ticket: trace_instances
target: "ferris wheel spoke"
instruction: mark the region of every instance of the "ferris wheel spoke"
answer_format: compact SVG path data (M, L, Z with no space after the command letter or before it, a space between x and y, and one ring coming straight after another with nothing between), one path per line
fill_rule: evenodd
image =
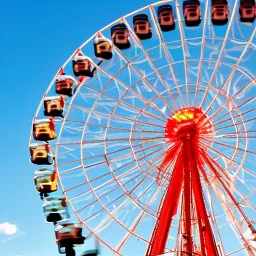
M234 119L239 117L241 120L241 116L244 115L246 115L251 112L253 112L255 108L251 108L242 112L238 110L240 109L239 108L249 103L249 104L255 99L253 98L249 98L249 99L245 101L231 109L231 107L230 106L226 106L233 100L231 99L230 99L222 105L223 106L210 117L217 117L213 119L213 125L216 126L221 123L223 123L227 121L231 121ZM230 110L218 116L219 113L224 110L225 107L230 108ZM231 116L225 119L224 119L226 116ZM236 112L237 112L239 111L239 114L235 113ZM233 113L232 112L237 115L234 115L233 117Z
M148 175L147 171L150 169L148 168L152 168L151 164L154 163L155 163L156 166L159 159L160 160L164 157L164 153L163 153L161 154L160 154L154 157L150 160L147 162L143 162L145 163L140 164L140 166L136 165L136 169L138 167L143 167L145 165L149 165L143 170L145 171L141 173L146 173L146 175ZM117 171L124 167L125 167L130 164L134 163L134 160L131 161L115 169L113 169L113 172ZM135 168L132 168L130 169L126 172L123 174L127 174ZM137 161L141 160L145 157L141 156L143 157L137 158ZM149 155L151 155L150 153ZM154 170L154 167L153 168Z
M221 190L221 186L215 182L215 184L212 184L212 190L215 195L215 196L220 203L221 205L221 207L226 217L229 221L228 224L231 225L232 225L233 232L235 233L237 242L238 242L238 235L243 238L243 241L244 243L248 243L247 242L243 237L243 233L241 231L241 226L237 219L236 218L234 213L233 213L236 209L236 207L235 206L231 206L226 195L226 193L223 193L223 190ZM225 251L221 237L220 238L221 248L221 252L224 253ZM218 233L219 234L220 234L220 230L218 227L218 225L214 225Z
M151 156L152 154L152 152L151 152L147 154L144 154L146 155L139 157L141 158L137 158L138 161L143 159L145 157ZM112 161L113 163L118 159L112 159L109 161L108 159L109 163L110 165ZM86 168L90 168L91 166L95 166L93 165L87 165ZM131 162L128 162L128 164L129 164L134 162L134 158ZM156 161L156 158L151 159L155 161ZM157 150L154 152L158 152L161 150ZM100 162L97 164L101 164L104 162ZM159 157L162 157L162 154L160 154ZM85 159L81 159L83 160L87 160L86 157ZM124 166L126 166L125 164ZM105 154L104 155L105 157Z
M174 72L170 55L167 48L166 43L161 32L157 23L155 15L152 9L152 6L150 6L150 9L151 15L153 19L154 24L157 30L158 35L162 46L163 46L164 52L167 59L170 70L171 73L175 84L178 95L182 105L182 107L185 107L185 105L182 97L181 94L178 84L177 79ZM172 97L171 98L172 100Z
M162 110L158 108L158 106L154 104L150 101L145 98L140 94L133 89L133 85L131 86L130 87L118 80L114 77L112 77L110 78L116 81L116 82L120 84L126 89L126 93L129 92L131 92L137 97L143 101L148 105L149 105L160 112L160 114L166 117L168 117ZM153 90L157 98L160 98L161 101L166 104L165 100L163 99L161 95L159 95L157 91L152 87L150 83L144 81L145 80L144 77L140 77L140 80L142 80L147 84L147 86ZM137 70L138 76L142 76L141 75ZM107 75L110 77L110 76L108 73ZM105 71L102 72L106 73ZM171 108L170 111L172 112ZM129 65L131 66L130 63ZM125 61L127 61L126 59Z
M222 124L229 122L233 122L233 120L239 119L243 119L242 120L240 123L244 125L245 125L246 122L243 121L246 119L242 118L242 116L246 116L246 114L253 113L254 113L254 112L256 108L252 109L251 110L240 113L238 115L229 117L229 118L222 120L216 123L214 123L212 124L216 127ZM256 132L252 130L247 130L249 131L238 131L237 134L243 134L247 132L249 133ZM248 120L250 121L247 120L247 122L250 122L254 120L252 119ZM236 123L234 122L234 125L238 123Z
M119 120L123 120L128 121L132 123L134 122L134 119L126 117L127 116L122 116L112 113L111 116L117 118ZM147 125L147 126L151 126L164 129L164 126L157 125L152 123L145 122L138 120L136 120L136 122ZM97 113L103 115L106 117L107 117L109 116L105 113L97 110L92 111L95 113ZM83 107L78 107L85 110L87 110L87 109ZM79 106L74 106L77 107ZM147 115L146 113L145 115Z
M144 154L146 150L149 149L156 147L156 145L150 146L147 148L142 149L137 152L134 151L132 144L132 139L131 134L133 134L133 132L131 132L129 138L130 139L129 141L132 151L132 152L121 157L117 157L114 161L115 162L123 159L124 158L131 156L133 156L136 162L137 162L139 166L140 164L137 159L136 154L139 152L143 152ZM111 116L110 115L107 124L107 126L105 132L104 139L105 137L104 147L104 151L106 155L107 152L107 137L109 132L109 128L111 120ZM110 168L111 174L113 170L110 164L109 164L112 159L111 160L106 157L106 159ZM112 113L116 112L116 109L118 105L117 103L116 106L113 108ZM134 122L131 128L132 131L134 128ZM119 182L115 179L117 183ZM123 190L123 185L122 188Z
M63 148L68 150L66 151L71 151L69 150L71 149L66 147L71 146L79 145L80 143L80 141L75 142L77 141L73 142L71 142L67 143L69 142L63 143L65 142L61 143L54 143L50 144L52 148L53 147L56 147L54 146L59 147L63 147Z
M119 187L117 184L114 188L104 193L97 198L101 199L106 196L111 194L113 192L119 188ZM115 181L114 177L106 182L100 185L95 188L94 187L94 191L96 191L100 189L105 186L110 185L108 184ZM77 211L78 212L79 212L87 208L92 205L96 202L97 202L97 199L94 200L94 201L82 208ZM121 174L115 177L120 178L121 178L126 175L132 171L132 169L131 169L125 173ZM91 192L90 190L78 196L86 195L86 194ZM125 193L122 193L115 201L119 199L121 197L125 195ZM97 179L90 180L91 183L96 180L102 178L100 177L95 178ZM143 174L141 173L138 174L138 175L134 177L134 179L137 178ZM125 185L131 181L132 180L128 180L124 183L123 184ZM106 205L107 206L114 202L113 200ZM71 198L70 200L74 200L79 197L73 197L75 198ZM139 167L135 166L137 167L133 168L135 170Z
M251 119L244 120L240 122L235 123L235 125L242 125L252 121L255 121L256 119L256 118L249 118ZM231 124L217 128L215 128L215 131L218 131L224 129L229 128L234 126L234 124Z
M147 192L148 194L148 192L155 184L155 180L153 181L148 185L144 191L145 192L140 193L142 194L136 199L140 200L141 196L142 198Z
M225 182L229 185L234 183L233 182L231 179L232 177L233 179L238 175L234 176L234 177L229 174L228 174L224 172L220 172L219 174L221 178L222 176L224 180L225 178ZM201 171L202 173L206 173L202 170ZM213 175L211 178L212 179L214 179ZM209 180L207 178L207 180L209 184ZM210 177L210 174L207 175ZM238 174L238 171L242 171L240 170L237 171ZM217 163L217 161L214 162ZM240 167L239 169L241 169ZM212 173L211 174L212 176Z
M203 139L200 143L200 146L206 150L208 150L210 152L211 156L220 156L214 160L220 162L222 160L223 160L225 164L225 168L232 163L238 164L239 167L239 165L236 160L235 161L234 155L229 157L224 154L218 150L216 149L207 142L204 142ZM236 154L236 158L242 158L241 156L237 155Z
M141 95L137 93L134 89L131 88L133 87L129 87L125 84L117 79L116 78L115 76L112 76L98 66L97 68L103 73L111 79L109 80L113 80L119 84L128 91L131 92L137 97L141 100L148 104L149 105L150 105L157 110L163 115L167 117L167 118L169 117L154 104L146 99ZM95 62L94 65L96 65Z
M172 174L167 172L167 167L166 169L162 171L161 166L162 166L162 162L159 168L158 175L156 179L156 182L157 180L159 186L161 187L163 186L167 186L169 180ZM173 160L174 161L169 162L168 165L168 169L171 168L169 169L173 170L178 157L177 155ZM165 159L167 155L165 153Z
M237 69L244 56L250 45L253 39L256 32L255 33L255 29L250 38L246 44L243 51L242 52L239 58L233 68L231 72L226 80L223 84L218 90L218 91L215 96L211 103L210 103L205 111L207 114L211 107L217 99L219 94L223 87L224 88L230 82L235 73L235 72ZM213 78L209 80L211 82ZM221 54L220 57L221 59ZM202 104L201 105L202 107Z
M77 194L79 195L69 197L70 202L77 200L81 200L79 198L86 195L90 193L90 190L84 192ZM100 180L105 177L109 175L108 173L107 173L90 180L90 182L94 182L95 181ZM71 188L64 191L66 193L74 189L75 189L75 187L71 187ZM88 183L86 182L79 184L79 186L82 186ZM105 183L104 184L106 185L112 181L114 180L109 180ZM103 195L103 196L108 194L109 193L113 192L111 191L107 193ZM94 203L90 203L90 204L86 206L86 208L90 205ZM100 189L103 186L99 186ZM76 211L78 212L81 210ZM93 201L96 202L96 201L97 200ZM81 201L83 200L82 198Z
M127 88L124 94L123 94L121 98L118 99L94 88L90 88L91 91L94 91L104 96L108 99L114 100L115 101L127 107L135 110L140 112L141 110L141 108L139 108L134 105L132 105L124 101L124 97L130 92ZM152 116L157 119L160 120L165 121L165 120L160 118L157 116L152 114L153 113L148 113L146 112L147 115ZM160 114L162 115L164 114L156 108L156 110L158 110L158 115ZM148 101L146 102L145 100L146 107L148 106L150 102ZM158 97L156 94L155 98ZM85 88L87 87L85 86L84 86ZM143 100L142 98L141 100Z
M79 166L67 169L65 171L59 172L59 176L60 175L74 171L81 169L82 165L79 165Z
M130 61L129 61L124 57L125 56L119 55L123 57L123 59L127 64L129 66L136 72L138 76L140 76L142 81L150 88L156 93L157 97L161 99L162 101L168 108L171 112L172 113L176 112L175 111L169 104L155 88L151 84L148 80L146 75L145 75L138 71L139 70L135 68ZM169 89L168 91L165 85L165 88L167 91L173 104L177 107L176 103L172 96L169 92ZM155 67L154 71L158 74L159 73L157 69ZM120 54L118 49L116 49L117 53ZM146 50L145 53L146 55L149 59L147 52L146 54ZM158 77L161 75L157 75ZM161 81L163 84L162 80Z
M120 251L122 247L131 235L134 235L134 233L133 233L135 229L138 225L144 214L144 212L143 212L138 216L136 217L138 218L135 218L134 222L129 229L129 231L130 229L132 233L130 233L128 232L120 241L116 247L116 250L119 251ZM146 240L145 241L146 243Z
M249 132L253 132L255 133L256 131L251 131L247 132L246 132L230 133L221 135L217 135L216 138L226 138L231 139L239 137L239 138L250 139L255 139L256 137L256 136L249 136L247 135ZM240 134L245 134L244 136L240 136Z
M144 238L134 233L130 233L132 232L125 226L120 222L115 219L114 214L127 204L129 202L129 198L128 198L119 206L113 211L111 213L112 215L107 217L101 221L97 227L94 230L95 233L99 233L103 230L115 220L120 226L124 226L122 227L129 233L135 236L139 239L145 242L147 242Z
M246 86L241 89L228 99L217 111L213 113L210 117L212 119L219 113L225 108L223 107L225 107L233 100L234 100L235 97L239 95L239 93L240 93L245 90L252 86L256 81L256 78L255 78L249 82ZM242 103L241 104L241 105L236 106L236 108L240 108L241 106L242 104L242 106L246 104L254 99L254 97L252 97L246 100Z
M199 89L200 85L201 73L203 61L204 54L204 50L206 33L206 28L208 20L207 18L208 14L208 4L209 0L206 0L205 7L205 12L203 28L201 44L200 53L199 64L197 76L196 89L194 102L194 106L196 105L198 94Z
M241 222L246 221L242 216L242 220L238 221L236 215L235 210L238 208L236 207L231 207L229 202L228 201L227 195L222 192L219 187L214 185L212 190L213 190L215 194L222 206L222 208L226 217L229 219L229 225L232 229L236 236L236 240L239 244L240 241L240 244L241 248L237 249L236 252L241 250L244 248L248 247L249 248L248 252L252 253L249 242L247 240L244 236L242 228ZM230 255L235 252L230 252L232 253L228 253L225 255ZM242 237L242 242L241 240ZM249 254L252 255L254 254Z
M129 146L122 148L121 149L108 152L107 152L103 154L90 157L86 158L83 158L83 160L94 159L92 158L103 156L112 157L110 156L116 154L114 153L119 153L119 152L131 149L130 144ZM132 146L135 147L141 146L147 143L143 142L141 143L139 143ZM161 145L161 143L157 143L159 144L156 144L156 146ZM134 152L136 153L140 152L138 151L139 152ZM123 156L125 156L124 154ZM116 158L115 160L117 160Z
M240 163L239 163L235 160L222 153L210 146L206 143L200 142L202 143L200 143L203 148L208 149L216 154L216 153L221 156L228 161L232 162L238 165L239 167L240 165ZM256 173L253 171L249 169L244 166L243 165L243 170L253 177L256 177Z
M212 143L208 140L204 138L201 142L202 145L205 146L207 145L207 148L221 156L224 157L224 153L220 152L220 147L216 146L218 145L223 147L227 149L225 150L229 150L231 151L233 155L232 158L229 159L230 163L234 162L235 160L233 159L236 157L234 156L243 158L237 153L241 153L243 154L247 153L247 150L241 149L236 149L236 147L233 147L228 144L228 145L222 143L216 142L214 143L217 144L213 146L209 146L208 144ZM218 150L214 149L217 148L218 148Z
M159 138L150 138L144 139L146 138L141 138L135 139L135 138L132 140L139 140L145 141L144 143L160 140L164 139L161 137ZM74 163L82 161L87 160L86 158L82 158L82 159L65 162L63 162L60 164L58 164L58 166L62 166L67 164L70 163ZM88 141L83 141L83 144L90 144L95 143L97 144L101 142L105 142L105 140L91 140L93 141L86 140ZM116 142L125 141L129 141L129 139L125 138L121 138L117 139L109 139L108 141ZM98 165L102 165L102 164L106 163L106 158L105 161L100 161L94 164L87 165L86 168L90 168L90 167ZM109 160L109 162L113 162L118 159L113 159ZM146 155L144 156L149 156L153 153L152 152ZM106 156L106 154L102 155L105 156ZM97 155L95 158L98 157ZM159 150L155 151L158 152L158 151Z
M98 186L94 188L94 191L96 191L104 187L105 187L115 181L115 180L112 176L112 178ZM127 171L115 177L117 178L121 178L127 175L138 168L138 166L135 166ZM82 193L74 197L72 197L71 196L70 201L72 201L91 192L90 190L87 191ZM103 194L99 196L99 199L111 193L119 188L118 186L117 186L112 189L113 190L108 191ZM90 180L91 184L92 183L95 181L102 179L102 177L107 176L110 174L108 173L103 175L102 175ZM85 207L82 208L77 211L79 212L84 209L91 205L98 200L96 198L94 201ZM120 167L116 169L112 172L116 172L122 168ZM136 178L143 174L144 173L139 173L138 175L133 178ZM131 181L129 180L124 183L124 185L125 185ZM147 167L146 170L150 168L148 167ZM124 195L123 193L122 195Z
M129 169L125 172L118 175L116 178L119 179L126 176L127 175L138 168L137 164L136 166ZM95 188L94 187L94 191L96 191L102 188L107 186L110 183L114 181L114 178L112 178L107 181L103 183ZM80 194L72 198L70 198L70 201L75 200L75 199L87 194L87 193L91 193L89 189L88 191ZM114 173L119 171L121 169L134 162L132 161L124 165L113 170ZM99 199L109 194L115 190L118 189L118 186L113 189L107 192L100 196L99 195ZM147 166L145 169L146 176L149 176L154 170L153 168L148 174L147 172L151 167L152 166ZM110 175L108 174L104 174L104 175L97 177L89 181L92 183L97 180L100 179L106 175ZM162 157L162 156L158 156L151 160L154 162L160 157ZM133 177L132 179L134 179L144 174L142 171L138 176ZM147 190L154 184L154 180L148 187ZM123 184L125 185L131 181L132 180L128 180ZM139 198L145 193L144 191L137 199L139 200ZM140 165L142 166L147 164L145 163L144 163ZM77 211L79 212L84 209L83 208L79 210ZM87 206L84 208L88 208ZM93 201L96 202L96 201L97 200Z
M124 190L124 193L126 194L129 193ZM99 198L97 196L97 201L99 201ZM154 172L155 170L154 169L150 172ZM139 175L140 176L142 173L139 174ZM129 179L129 181L127 183L131 181ZM137 187L136 185L134 189ZM130 194L131 192L132 191L129 192ZM116 181L116 178L115 179ZM88 183L89 185L89 182ZM119 186L120 188L120 185ZM94 191L95 191L95 190L94 189ZM95 195L95 192L94 193ZM148 211L148 213L149 213L149 212Z
M131 194L133 190L135 190L140 183L136 185L130 190L129 189L129 193L124 189L123 185L119 182L118 181L114 175L115 182L116 181L119 185L119 186L125 193L127 195ZM131 198L133 203L136 203L137 205L137 201L135 201ZM154 172L154 168L153 170L150 171L153 172ZM146 175L143 179L144 180L146 176L147 179L147 177Z
M131 235L131 234L135 234L135 230L138 226L141 220L145 214L144 210L143 212L139 214L130 227L129 230L131 230L132 233L127 233L120 241L116 248L117 251L119 251ZM158 188L155 193L152 197L150 201L146 206L146 209L150 207L150 205L155 199L160 191L160 189ZM144 241L148 243L146 240Z
M114 214L128 203L131 199L129 196L127 199L116 208L112 211L111 212L107 210L107 208L99 201L98 201L103 209L108 213L108 215L94 230L95 233L98 233L107 227L106 225L102 227L102 223L103 224L110 219L111 219L108 225L112 222L114 221L129 232L130 232L125 225L118 220L114 215ZM94 196L98 199L98 197L95 193L92 187L90 185L91 189L91 190ZM145 239L142 237L138 237L143 240ZM136 202L134 202L133 200L131 201L137 205ZM84 220L85 222L87 221L85 220Z
M158 154L161 150L155 150L155 151L148 153L149 154L144 156L148 157L146 156L151 156L153 154L157 153L158 155L159 158L161 155L162 154ZM139 159L136 160L136 161L138 165L139 168L142 169L143 174L144 172L140 163L139 164ZM109 165L111 172L111 173L114 177L113 170L113 169L111 165ZM151 171L148 173L146 173L147 176L150 175ZM119 182L116 180L117 183L121 185L120 182ZM153 168L153 173L155 170L155 168ZM113 162L115 162L114 160Z
M237 193L235 194L240 196L240 203L237 201L238 204L243 203L247 204L247 206L248 206L255 211L256 211L256 207L248 200L256 191L251 191L251 189L247 186L246 186L250 194L249 195L245 195L235 186L233 181L232 180L231 176L228 176L226 173L220 172L221 169L219 168L219 177L217 177L214 173L213 183L217 180L219 180L221 179L227 186L232 194ZM218 187L216 183L216 188Z
M249 83L235 94L227 99L217 110L217 111L212 114L211 113L211 118L217 117L216 118L216 119L220 119L228 115L234 111L239 111L240 108L241 112L243 110L242 108L247 105L249 108L253 108L253 104L252 106L249 105L253 102L254 98L252 96L251 98L249 97L245 100L236 100L239 98L239 94L241 94L241 98L243 98L242 94L246 92L247 89L251 89L254 82L252 79ZM222 116L217 116L220 112L225 110L225 108L227 112L221 115ZM245 113L249 113L251 110L252 109L249 110L247 109L248 112ZM234 100L237 101L235 105Z
M254 112L256 108L253 108L246 111L242 112L241 113L234 116L228 117L230 118L222 119L228 115L230 115L230 113L226 113L219 117L217 118L219 119L214 122L213 123L214 127L215 127L223 123L230 121L232 121L232 119L235 119L245 115L249 113Z
M140 165L140 166L144 166L142 165L154 162L157 162L157 160L162 158L164 154L163 152L162 154L160 154L156 157L155 157L148 162L144 162L146 163ZM131 161L127 163L122 165L119 167L115 169L115 171L120 170L120 168L124 167L134 162L134 159L131 160ZM139 161L143 159L145 158L143 157L147 157L152 155L152 152L151 152L147 154L145 154L145 155L138 158L137 157L137 161ZM116 159L110 159L114 162L115 162ZM159 152L159 150L155 151L158 152Z
M127 103L119 99L119 100L104 93L102 93L99 91L95 89L90 89L96 92L100 93L107 98L109 98L109 99L117 101L118 103L124 105L124 106L135 110L139 112L141 112L141 109L133 105ZM145 115L149 115L148 116L163 122L166 122L166 120L159 117L151 113L149 113L145 111ZM129 91L127 89L125 94ZM148 106L148 105L149 104L145 105ZM162 114L162 113L163 112L159 113Z
M137 123L141 123L142 124L154 126L158 128L165 128L163 127L165 126L155 125L151 123L147 123L139 120L136 120ZM117 115L113 114L112 115L112 116L118 118L129 121L133 121L134 120L126 117L121 117ZM67 120L65 121L72 123L84 124L85 123L81 121ZM115 128L117 127L113 127L111 128ZM60 144L55 144L58 145ZM99 113L101 113L100 111Z
M218 239L218 240L216 244L219 252L220 251L224 256L225 252L222 240L221 241L221 236L218 224L217 223L217 217L219 216L215 216L215 213L214 208L212 194L211 196L209 185L207 185L206 188L206 194L205 199L208 203L209 208L208 208L211 213L210 217L211 223L213 227L215 232L213 232L218 234L214 236Z
M137 222L137 225L133 224L132 223L131 227L127 229L129 235L130 234L135 235L140 239L144 240L146 243L146 240L134 233L134 231L138 224ZM159 188L155 193L155 194L151 199L151 200L148 204L146 208L142 211L142 215L143 214L145 213L145 209L147 209L151 203L155 198L158 193L159 193ZM107 217L100 223L96 229L104 228L103 224L109 220L110 219L109 216ZM126 199L124 203L119 206L117 210L116 208L112 213L113 214L119 210L128 202L129 198L127 199ZM123 196L122 194L121 196ZM111 203L113 203L112 201Z
M255 98L254 97L250 97L250 98L238 105L237 108L241 108L247 104L249 103L253 103L251 102L255 100ZM254 83L255 82L256 82L256 78L254 79L255 81L254 81L251 83L250 84Z
M119 206L112 211L110 212L105 209L102 209L106 211L107 211L109 215L102 220L101 221L94 230L95 233L99 233L103 231L106 228L113 222L115 221L116 223L122 227L128 232L130 232L128 228L120 221L115 217L115 213L116 213L122 209L129 201L129 198L128 198L122 202ZM87 218L83 220L85 223L95 216L102 211L102 210L98 212ZM147 241L144 238L137 235L136 235L139 239ZM112 203L118 200L120 198L118 198L111 202Z
M145 180L149 178L149 174L150 175L155 172L155 171L153 167L147 174L148 175L146 175L138 182L137 183L133 188L128 191L129 193L130 194L134 192ZM153 181L148 188L149 190L152 185L153 184L155 183L154 180ZM139 202L139 198L143 196L145 194L141 194L137 199ZM146 168L149 169L150 169L150 167ZM136 178L138 178L137 176Z
M126 20L124 20L127 27L128 28L130 33L133 37L142 50L151 67L152 67L161 83L167 92L174 105L177 107L177 106L173 97L170 93L168 87L165 82L158 70L155 66L153 62L149 56L146 50L131 28L129 24ZM159 97L165 104L171 112L172 113L176 112L174 111L166 101L159 93L160 92L156 91L154 87L151 87L152 91L153 89ZM136 73L140 74L141 75L139 71L131 64L130 65ZM145 81L149 85L151 84ZM127 58L126 61L128 61Z
M149 137L142 137L140 138L133 138L134 141L140 140L145 141L151 142L154 141L162 140L164 138L162 137L153 137L155 138ZM129 138L124 137L122 138L108 139L108 142L117 142L128 141L131 139ZM105 140L96 139L94 140L84 140L83 139L82 144L91 143L96 143L105 142Z
M84 220L85 222L91 220L89 219L93 219L96 216L101 212L105 212L106 211L103 207L102 209L92 214L85 219ZM115 198L111 201L104 205L104 207L106 207L110 206L121 198L125 196L126 194L124 193ZM95 232L97 228L101 228L99 227L101 226L111 218L112 217L108 215L103 221L102 219L102 222L98 224L98 226L95 230ZM121 205L117 206L120 207L119 209L115 209L114 213L120 209L121 208L123 207L122 203ZM87 207L83 208L78 211L81 212L81 211L86 209ZM129 198L127 198L124 204L128 202L129 200ZM93 203L97 202L100 200L96 199Z
M186 92L187 106L190 107L190 101L188 85L188 75L187 68L188 62L187 62L185 49L187 49L187 44L186 46L184 31L183 31L181 15L180 10L180 6L177 0L176 3L175 7L176 7L177 20L179 28L180 35L182 48L183 57L184 69L185 80L186 88Z
M114 159L110 158L110 160L108 157L108 162L112 162L112 161L114 162L121 159L126 157L133 156L141 152L143 152L149 149L156 148L163 145L161 144L163 143L159 143L159 144L152 145L145 148L139 149L141 150L136 151L126 154L123 155L119 157L113 158ZM162 151L162 147L161 149L156 149L156 152ZM148 155L152 154L151 150L148 154Z
M132 130L118 127L110 126L109 125L109 130L117 130L122 131L137 132L142 132L139 130L134 130L134 129ZM151 130L143 130L143 133L161 134L163 134L163 131ZM89 123L88 126L92 127L96 127L106 129L107 127L108 126L103 126Z
M225 191L227 195L231 200L234 204L238 211L247 223L249 227L250 226L252 225L250 221L240 206L229 186L228 186L224 183L220 174L221 172L221 167L216 164L216 162L212 162L212 160L201 148L201 153L203 158L205 162L211 170L216 176L217 180L218 180Z
M237 2L235 2L234 5L233 9L228 26L227 27L225 36L223 40L223 42L221 48L219 52L218 58L217 60L211 76L209 80L209 84L213 83L212 82L219 65L223 52L225 48L226 43L228 39L228 35L232 26L232 22L235 16L236 10ZM209 87L207 87L205 92L201 104L200 102L200 107L202 107L206 99L207 95L209 91Z
M166 182L167 184L171 178L173 172L176 165L177 160L180 153L179 153L181 149L181 143L178 142L169 147L165 154L164 158L161 164L158 169L158 174L156 180L158 182L159 186L163 186ZM172 173L169 173L169 170L172 170Z

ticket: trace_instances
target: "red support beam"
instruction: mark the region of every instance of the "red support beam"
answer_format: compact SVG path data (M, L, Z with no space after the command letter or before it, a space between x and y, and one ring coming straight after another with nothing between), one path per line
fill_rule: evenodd
M165 253L165 248L173 218L176 215L181 194L183 181L183 151L177 152L179 154L176 163L174 167L172 176L170 181L168 187L165 197L156 226L153 232L150 243L148 249L146 253L147 256L154 256ZM169 161L173 161L173 156L168 155L170 157Z
M188 155L190 164L192 169L192 183L194 195L196 209L199 226L199 234L200 238L201 250L202 255L208 255L217 256L219 255L215 241L211 226L204 201L203 193L202 188L200 177L200 175L197 164L199 156L194 152L198 152L198 143L192 142L190 142L190 152L192 152Z
M188 140L184 140L182 148L183 148L183 157L184 155L183 161L184 177L183 175L184 183L184 192L183 190L184 199L183 201L184 205L182 208L182 210L184 214L184 233L183 235L186 241L186 251L188 252L192 252L193 250L192 228L191 225L191 204L192 194L191 171L191 167L188 163L187 158L190 153L190 141Z

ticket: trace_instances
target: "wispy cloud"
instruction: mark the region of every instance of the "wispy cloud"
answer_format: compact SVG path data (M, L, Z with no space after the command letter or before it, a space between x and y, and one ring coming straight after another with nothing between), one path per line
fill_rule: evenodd
M21 236L23 236L27 234L26 232L19 232L14 235L10 236L7 238L1 241L0 242L3 243L7 242Z
M0 223L0 234L8 235L12 235L17 233L19 230L17 226L17 225L9 223L10 222L3 222L5 223Z

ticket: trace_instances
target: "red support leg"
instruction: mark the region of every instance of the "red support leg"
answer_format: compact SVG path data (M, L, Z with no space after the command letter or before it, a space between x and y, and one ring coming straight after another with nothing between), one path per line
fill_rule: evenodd
M183 176L184 182L184 198L183 203L184 201L184 206L182 210L184 214L184 232L183 237L186 241L186 249L184 249L188 252L192 252L193 250L192 228L191 225L191 201L192 197L191 176L191 166L188 164L187 159L187 155L190 154L189 149L190 151L189 145L190 141L185 140L183 143L183 153L184 157L183 161L184 177Z
M219 254L217 248L212 230L209 219L207 213L206 207L204 201L203 193L202 188L200 177L200 175L197 164L197 160L199 156L194 153L198 151L198 144L196 143L191 142L190 147L189 161L192 168L192 180L194 196L197 215L199 226L199 232L201 248L202 255L209 255L218 256Z
M151 239L146 255L155 256L164 253L166 244L168 237L172 221L174 216L176 215L181 194L183 181L183 153L184 152L180 151L174 168L172 177L170 181L160 213L155 229L152 235Z

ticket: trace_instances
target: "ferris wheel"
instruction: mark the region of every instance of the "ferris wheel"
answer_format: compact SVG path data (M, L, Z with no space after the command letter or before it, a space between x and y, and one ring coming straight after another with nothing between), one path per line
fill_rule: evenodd
M160 1L126 15L97 32L82 45L74 53L59 70L45 93L33 120L30 144L31 162L38 166L34 177L36 188L43 202L44 214L47 222L53 223L59 252L69 256L76 255L76 246L88 247L89 240L97 240L101 247L91 251L85 250L79 255L122 255L126 256L183 255L237 255L256 255L256 74L255 0L228 1L224 0ZM70 221L70 214L73 210L77 218L77 224Z

